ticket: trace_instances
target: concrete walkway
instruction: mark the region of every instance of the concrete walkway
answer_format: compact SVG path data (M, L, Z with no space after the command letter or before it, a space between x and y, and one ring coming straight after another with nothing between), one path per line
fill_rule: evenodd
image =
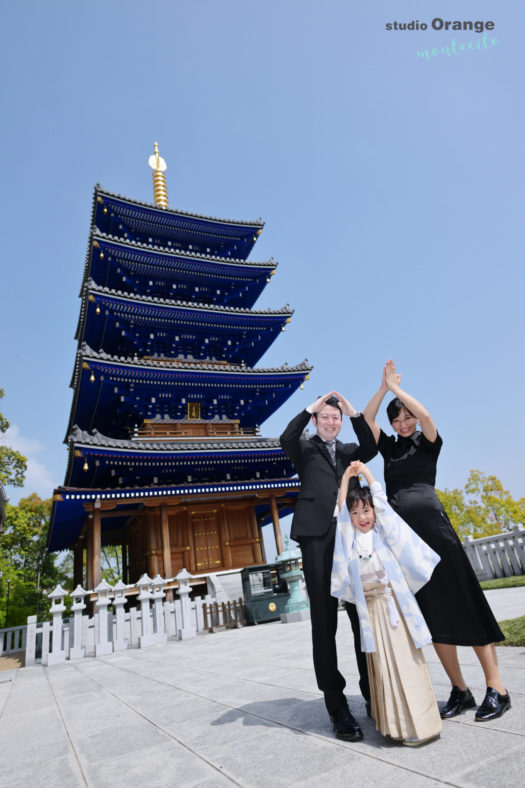
M436 785L471 786L522 785L525 768L525 648L498 648L502 672L513 702L511 711L492 723L475 723L473 711L446 722L440 739L419 749L405 748L382 737L367 717L358 689L351 631L346 615L341 612L338 639L341 668L347 679L347 693L351 707L362 724L365 739L355 744L335 740L314 677L311 663L309 622L284 625L272 623L214 634L143 650L135 650L96 659L87 659L48 668L36 667L0 673L0 784L7 786L61 786L189 786L302 786L418 787ZM525 614L525 588L492 591L487 594L499 620ZM479 703L484 695L484 680L472 649L460 649L465 676ZM439 703L448 699L449 687L431 646L425 652Z

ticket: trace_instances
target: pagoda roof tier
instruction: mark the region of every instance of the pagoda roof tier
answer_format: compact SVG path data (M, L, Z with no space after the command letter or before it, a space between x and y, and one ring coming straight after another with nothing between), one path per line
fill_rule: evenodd
M69 455L66 483L72 486L111 487L184 483L198 480L212 482L226 479L241 480L248 478L275 478L292 476L295 472L292 464L280 447L278 440L258 437L244 439L156 441L120 440L110 438L95 431L91 434L74 427L69 439Z
M272 259L264 262L249 262L242 259L228 258L188 251L180 251L168 246L158 246L121 239L100 232L95 227L91 233L84 271L83 285L91 278L99 284L134 294L166 297L167 293L179 300L201 303L212 303L251 308L276 270L278 263Z
M137 241L161 244L169 242L185 250L243 259L248 257L264 225L261 219L253 221L237 221L224 219L160 207L130 199L104 190L101 186L97 185L94 193L92 223L104 232Z
M241 426L252 427L260 425L289 398L308 376L311 368L306 360L294 367L258 368L207 362L184 362L180 360L143 360L113 357L102 351L96 352L84 344L79 348L71 385L75 391L68 431L76 424L82 429L96 429L115 438L125 438L146 419L154 419L158 416L178 420L186 418L189 403L199 403L201 419L211 419L216 416L240 420Z
M180 356L198 359L218 359L233 363L245 363L252 367L260 359L290 319L294 311L287 305L279 310L266 310L254 311L232 307L195 305L161 298L136 297L108 288L98 287L90 279L84 292L76 337L80 342L84 341L92 348L116 355L158 356L172 358Z
M175 506L213 500L257 500L256 515L265 518L263 524L269 520L269 505L264 499L274 495L281 502L294 501L301 485L298 479L289 479L248 480L240 482L224 481L212 483L190 483L151 487L136 487L113 489L60 487L54 491L50 526L48 538L48 551L53 552L68 548L76 542L82 530L89 511L99 504L102 511L110 506L111 516L101 519L102 539L105 533L125 528L130 519L130 512L139 511L143 506L155 503ZM287 514L286 509L279 512L282 517Z

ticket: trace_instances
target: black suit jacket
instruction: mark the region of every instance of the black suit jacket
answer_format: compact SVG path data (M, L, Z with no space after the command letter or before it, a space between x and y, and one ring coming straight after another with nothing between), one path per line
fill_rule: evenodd
M336 442L336 466L332 462L327 447L317 434L308 439L301 436L311 417L310 413L306 409L290 422L280 438L281 447L292 461L301 481L301 487L296 503L291 532L291 537L297 541L306 536L320 536L327 532L331 524L337 499L338 490L342 475L347 466L354 460L368 461L376 455L378 450L372 433L363 416L359 415L350 419L360 444ZM350 486L359 484L358 479L350 479Z

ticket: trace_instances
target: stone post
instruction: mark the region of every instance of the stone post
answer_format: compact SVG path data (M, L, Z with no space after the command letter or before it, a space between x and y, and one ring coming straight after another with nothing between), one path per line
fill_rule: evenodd
M27 630L25 654L25 667L34 666L36 663L36 638L37 616L29 616L27 620Z
M151 632L150 609L150 601L153 595L150 590L152 581L149 575L145 574L139 580L137 585L139 589L139 594L137 598L141 605L142 633L139 637L139 648L154 645L157 641L156 635Z
M49 644L50 624L49 620L42 623L42 665L47 667L49 656Z
M172 601L165 601L163 606L165 625L165 627L168 639L175 638L177 634L176 630L175 619L175 603Z
M185 639L193 637L197 634L191 614L191 605L189 597L190 589L189 580L191 576L184 567L176 577L178 583L181 611L182 626L178 629L177 634L178 639Z
M129 644L131 648L137 648L139 644L139 629L138 612L136 607L132 606L129 611L130 633L130 639Z
M76 659L85 657L85 648L82 643L82 613L86 608L84 601L87 591L84 590L81 585L77 585L71 595L74 601L71 607L71 611L74 615L73 626L73 645L70 650L70 659Z
M62 614L66 609L64 602L64 598L68 593L59 585L57 585L53 592L48 595L53 601L50 611L53 617L52 626L52 648L49 654L47 664L50 665L62 663L66 661L66 653L62 646L62 633L63 627Z
M127 585L120 579L113 588L113 605L115 612L115 627L116 631L113 643L113 651L118 651L128 649L128 639L125 638L125 619L124 606L127 602L127 598L125 593L127 589Z
M155 631L156 636L159 643L167 642L168 637L167 632L165 627L162 603L162 601L165 596L163 589L164 581L158 573L152 581L153 587L153 612Z
M111 602L110 593L112 589L110 585L103 579L94 590L97 594L96 606L99 617L99 642L96 642L95 649L95 656L104 656L112 653L112 643L108 641L108 606Z

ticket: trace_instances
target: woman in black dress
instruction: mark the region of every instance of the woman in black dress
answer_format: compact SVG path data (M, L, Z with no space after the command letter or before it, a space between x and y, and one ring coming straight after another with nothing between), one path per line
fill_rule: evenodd
M485 674L487 690L484 700L474 718L479 721L497 718L510 708L510 698L501 681L494 643L504 639L463 548L434 490L437 459L443 442L428 411L413 397L401 389L394 362L390 360L385 365L381 386L365 409L364 414L384 459L386 491L390 505L441 558L429 582L415 595L432 635L434 648L452 684L450 699L440 711L443 718L453 717L466 709L475 707L476 703L464 680L458 660L457 645L473 646ZM398 437L388 436L377 426L376 417L380 405L388 390L396 396L387 406L387 415ZM416 429L419 420L422 431Z

